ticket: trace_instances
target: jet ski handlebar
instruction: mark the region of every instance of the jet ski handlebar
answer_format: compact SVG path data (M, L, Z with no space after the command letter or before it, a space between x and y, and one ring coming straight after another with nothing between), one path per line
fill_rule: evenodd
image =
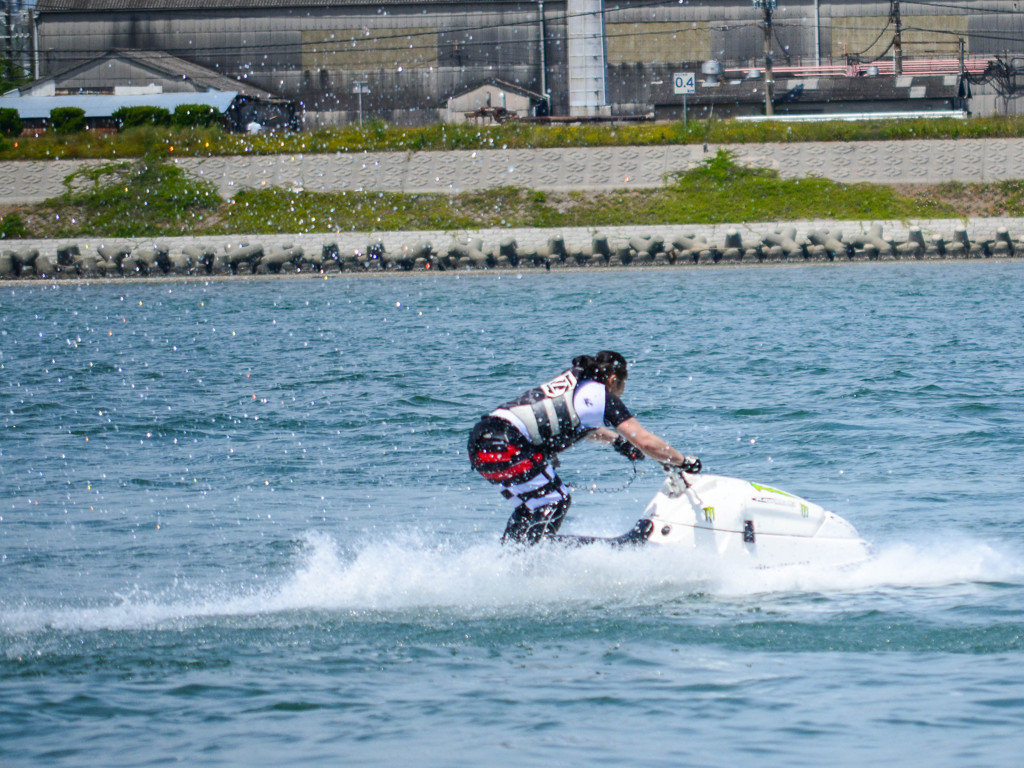
M684 464L680 465L676 465L665 463L660 464L669 477L670 484L675 490L675 494L681 494L691 487L691 483L687 477L688 474L696 474L700 472L702 468L700 460L694 456L684 456Z
M678 472L682 474L696 474L701 472L702 466L700 459L695 456L684 456L683 464L677 465L666 463L662 463L662 468L668 473Z

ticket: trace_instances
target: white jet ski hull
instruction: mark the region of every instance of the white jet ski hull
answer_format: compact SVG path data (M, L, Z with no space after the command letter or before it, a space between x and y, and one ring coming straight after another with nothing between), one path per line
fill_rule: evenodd
M646 544L679 546L698 550L723 557L749 561L756 566L775 567L804 564L842 566L858 563L870 558L869 547L849 522L819 505L783 491L736 478L709 474L686 475L672 472L649 505L631 537L634 543L642 536Z

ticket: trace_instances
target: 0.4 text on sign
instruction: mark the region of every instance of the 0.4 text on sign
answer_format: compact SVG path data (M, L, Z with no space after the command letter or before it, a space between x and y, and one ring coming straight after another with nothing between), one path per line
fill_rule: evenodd
M695 73L691 72L673 73L674 94L692 94L696 92L695 81Z

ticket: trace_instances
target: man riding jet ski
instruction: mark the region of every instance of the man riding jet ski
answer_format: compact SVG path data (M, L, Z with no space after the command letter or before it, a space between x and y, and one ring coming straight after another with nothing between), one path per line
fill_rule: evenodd
M626 358L614 351L601 351L595 356L577 356L568 370L482 417L469 435L468 452L472 467L493 484L514 507L501 541L533 544L555 537L572 503L569 489L556 473L557 454L584 438L607 444L633 461L645 456L688 473L700 472L701 464L697 457L685 456L639 424L620 399L628 376Z

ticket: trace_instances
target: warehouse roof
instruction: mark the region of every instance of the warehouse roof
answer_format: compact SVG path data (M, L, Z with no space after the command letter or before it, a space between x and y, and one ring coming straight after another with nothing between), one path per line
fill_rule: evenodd
M234 93L250 99L273 100L277 97L272 93L226 76L197 64L158 50L114 49L103 55L73 66L45 78L25 85L18 89L22 96L47 95L39 91L45 83L59 84L78 73L91 69L111 59L122 59L148 70L158 77L171 80L186 80L199 90L209 90ZM116 86L120 83L112 82L110 86Z
M211 10L218 9L253 10L260 9L353 6L412 5L414 0L37 0L35 8L38 13L99 13L143 11ZM465 0L431 0L435 4L456 3L465 5ZM495 0L477 0L482 3L495 2Z

